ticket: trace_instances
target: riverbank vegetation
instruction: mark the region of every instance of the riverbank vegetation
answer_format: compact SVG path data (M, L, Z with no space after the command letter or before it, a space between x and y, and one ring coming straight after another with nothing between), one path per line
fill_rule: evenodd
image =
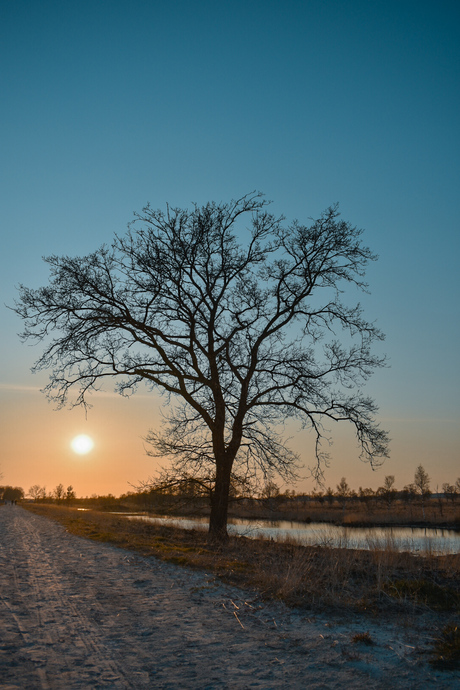
M415 498L398 497L392 502L391 509L377 496L367 496L364 501L359 497L348 497L345 502L334 496L326 498L306 495L294 496L280 495L274 498L247 498L232 502L229 511L229 517L276 521L280 520L295 521L306 523L321 522L349 526L428 526L460 529L460 500L453 502L444 497L433 496L423 505ZM122 495L118 498L111 495L94 497L70 502L71 504L101 510L116 510L121 512L140 511L155 515L188 516L208 516L208 503L204 499L183 495L156 495L149 492L141 492Z
M437 556L427 554L422 558L413 554L397 552L388 545L384 548L380 545L365 551L300 545L292 541L278 542L240 537L230 537L226 545L210 543L204 530L184 530L170 526L126 519L121 515L51 505L25 504L25 508L35 513L59 521L71 533L98 541L102 541L179 564L206 569L233 583L257 588L263 595L302 605L324 604L345 605L373 611L409 605L427 606L437 610L460 612L460 554Z
M283 491L272 481L267 482L257 494L247 491L244 486L233 487L228 516L246 519L296 521L305 523L320 522L349 526L428 526L460 529L460 477L453 483L443 483L441 491L431 492L430 479L421 464L415 471L413 483L397 490L394 475L386 476L381 487L376 490L360 487L356 490L350 487L344 476L335 489L318 490L308 494L297 494L291 490ZM66 488L60 483L51 493L38 485L31 487L28 494L37 503L51 503L100 510L126 512L146 512L154 515L209 516L210 503L206 488L189 478L185 478L182 482L167 483L160 481L148 481L135 490L117 497L110 494L77 499L72 485Z

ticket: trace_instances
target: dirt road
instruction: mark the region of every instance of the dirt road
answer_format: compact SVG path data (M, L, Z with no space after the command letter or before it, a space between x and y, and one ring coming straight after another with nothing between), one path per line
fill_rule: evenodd
M0 687L4 689L143 688L237 689L250 688L448 688L458 686L460 673L434 672L421 652L428 641L409 628L395 627L367 619L347 623L330 621L320 615L313 618L275 603L262 604L255 595L226 585L203 573L196 573L127 551L69 535L62 526L13 506L0 506ZM352 643L352 635L368 630L376 645L367 648Z

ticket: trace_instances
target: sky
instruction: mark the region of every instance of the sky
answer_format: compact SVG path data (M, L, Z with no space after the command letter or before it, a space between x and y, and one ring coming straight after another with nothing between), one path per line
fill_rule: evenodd
M307 223L337 201L344 219L365 230L364 241L380 258L366 273L371 292L361 300L368 319L376 322L387 337L378 350L387 354L389 366L375 374L365 389L381 407L378 418L391 437L390 457L378 472L361 462L350 428L334 429L331 463L324 480L333 488L344 475L352 488L382 486L385 475L394 474L399 488L411 481L420 463L430 474L433 489L460 476L460 368L458 352L460 337L459 283L460 225L458 209L460 170L460 3L448 0L299 0L174 0L81 0L75 2L3 0L0 28L0 230L1 234L0 461L1 483L23 487L72 485L78 496L124 493L154 474L159 463L146 455L143 437L160 423L162 399L144 389L127 401L110 390L95 397L87 418L81 409L55 411L40 390L48 382L46 373L30 374L41 349L20 343L21 320L11 310L20 282L32 288L47 284L48 272L42 255L84 255L111 241L148 202L156 208L226 201L257 189L265 193L275 213ZM292 445L307 465L312 463L312 435L305 432L293 436ZM95 448L85 455L74 454L69 443L80 432L92 436ZM297 491L314 489L312 480L304 479L295 487Z

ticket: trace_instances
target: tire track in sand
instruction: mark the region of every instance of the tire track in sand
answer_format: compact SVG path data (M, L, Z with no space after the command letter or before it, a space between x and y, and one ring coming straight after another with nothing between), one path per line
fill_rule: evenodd
M73 680L67 669L77 666L94 667L94 671L85 673L88 683L111 683L112 687L135 688L117 659L107 650L95 625L73 601L79 597L73 592L68 579L56 565L59 561L59 555L36 526L36 521L28 519L24 511L14 507L4 507L12 513L4 535L0 555L0 570L2 574L0 598L7 635L6 651L16 649L14 663L28 669L31 674L36 676L36 687L47 689L56 686L55 678L59 678L59 686L64 687ZM68 535L56 525L64 541ZM90 609L99 608L98 602L94 601ZM69 555L66 549L60 555Z
M402 628L364 616L346 621L289 609L278 603L261 603L255 595L223 584L202 572L194 572L150 558L142 558L129 551L75 537L58 524L13 506L0 506L0 688L7 690L66 690L108 688L219 690L248 690L362 688L423 689L460 687L460 672L444 673L432 670L422 653L431 640L425 628ZM375 643L372 648L358 649L350 643L354 633L368 631Z

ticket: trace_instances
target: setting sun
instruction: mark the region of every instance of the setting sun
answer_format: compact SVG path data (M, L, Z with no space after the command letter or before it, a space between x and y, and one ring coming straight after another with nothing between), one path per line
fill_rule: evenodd
M78 454L85 454L89 453L92 449L94 445L93 440L89 436L85 435L77 435L71 442L71 447L74 452Z

